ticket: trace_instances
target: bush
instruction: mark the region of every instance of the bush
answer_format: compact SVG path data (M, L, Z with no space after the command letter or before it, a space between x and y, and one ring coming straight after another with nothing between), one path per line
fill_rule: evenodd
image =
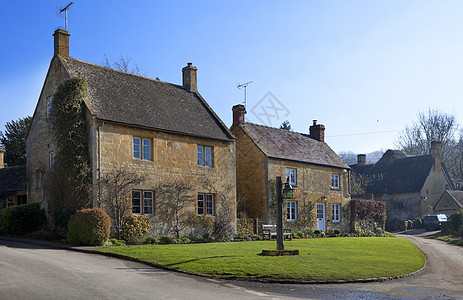
M167 236L163 236L159 239L159 243L162 244L172 244L173 242L173 238Z
M124 240L120 240L113 238L111 239L109 239L105 244L105 246L121 246L126 244Z
M461 212L455 212L450 215L447 222L449 226L451 233L458 235L463 235L463 212L459 211Z
M161 241L158 238L148 237L144 239L143 244L157 244Z
M70 219L68 225L68 238L71 243L79 245L100 246L104 245L108 239L110 234L111 222L110 218L106 212L98 207L93 209L85 209L77 211Z
M52 213L53 222L54 226L55 232L64 233L64 237L67 230L68 224L70 218L73 214L73 212L68 210L57 210Z
M341 231L339 229L335 229L333 232L336 236L340 235Z
M9 207L3 210L0 219L0 225L1 229L5 234L10 235L22 235L30 233L36 231L40 230L45 224L47 219L46 218L45 211L41 209L39 203L29 203L31 204L18 205Z
M125 218L123 222L122 233L122 239L126 240L129 243L138 243L142 239L144 235L148 233L151 228L149 221L147 216L138 216L132 215L134 216L129 216Z

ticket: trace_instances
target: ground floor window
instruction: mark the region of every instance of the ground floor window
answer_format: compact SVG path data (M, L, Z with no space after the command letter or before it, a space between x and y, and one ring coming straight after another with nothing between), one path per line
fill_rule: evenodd
M296 221L297 217L297 202L295 201L287 201L287 221Z
M332 204L332 221L335 222L340 222L340 204Z
M152 191L138 190L133 190L132 193L132 212L133 214L142 215L152 215L154 212L154 192Z
M198 215L214 215L214 194L204 193L198 193L197 207L197 211Z

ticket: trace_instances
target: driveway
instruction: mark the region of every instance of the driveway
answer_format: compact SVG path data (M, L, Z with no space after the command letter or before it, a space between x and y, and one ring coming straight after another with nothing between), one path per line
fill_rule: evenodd
M300 284L269 284L235 281L222 281L187 275L162 270L131 262L101 256L56 249L17 242L0 240L0 299L7 299L223 299L288 299L292 298L333 299L463 299L463 247L453 246L437 240L429 239L430 234L422 230L414 230L396 235L414 242L426 254L427 264L424 270L413 276L390 281L371 283L314 285Z

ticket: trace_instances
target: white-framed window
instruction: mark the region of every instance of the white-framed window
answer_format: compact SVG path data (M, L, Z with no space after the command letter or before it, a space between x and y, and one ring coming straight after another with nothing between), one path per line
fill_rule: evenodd
M133 190L132 193L132 213L138 215L152 215L154 212L154 193L153 191L141 190Z
M52 97L50 96L51 97L47 97L46 102L46 117L47 119L51 117L52 103Z
M286 178L290 184L295 185L297 185L297 169L295 168L286 168Z
M198 215L214 215L214 205L215 207L214 198L214 194L206 193L198 193L197 206L197 211Z
M332 174L331 177L331 188L334 189L340 189L340 175L338 174Z
M297 219L297 202L295 201L287 201L287 221L296 221Z
M151 139L147 139L138 137L133 137L133 158L147 160L151 160Z
M332 222L340 222L340 204L336 203L332 204Z
M197 157L198 165L203 166L212 167L213 165L213 147L207 146L198 145L197 148Z
M49 169L52 170L53 170L54 165L55 161L54 151L50 151L49 154Z

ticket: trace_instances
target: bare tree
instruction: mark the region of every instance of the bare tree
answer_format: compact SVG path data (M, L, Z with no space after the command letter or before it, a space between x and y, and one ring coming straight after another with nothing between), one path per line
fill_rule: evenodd
M111 63L106 55L104 55L105 59L102 65L106 67L130 73L144 76L147 74L143 72L142 71L143 68L138 66L136 63L132 63L132 59L130 57L126 58L122 55L121 55L119 60L114 61Z
M421 112L418 115L418 121L414 122L411 126L407 126L399 135L396 141L396 146L409 155L422 155L430 153L432 141L439 141L442 143L443 155L444 161L446 158L449 150L454 142L454 137L457 130L458 126L455 116L452 114L448 114L435 109L429 109L427 113Z
M291 125L289 121L287 120L286 120L283 122L282 123L279 128L284 130L291 131Z
M101 180L102 190L101 199L106 207L109 209L109 212L112 217L114 224L114 228L119 240L121 237L124 217L131 211L132 205L132 188L146 181L145 177L139 174L125 170L119 167L116 167L103 175Z
M170 182L161 183L156 189L158 199L162 199L158 205L160 210L164 213L163 215L167 222L172 223L172 230L176 237L179 238L184 229L184 227L188 221L187 214L184 208L188 205L188 203L194 200L194 196L192 192L194 186L192 181L182 178L178 178Z
M367 186L371 180L368 176L369 175L359 173L352 171L350 175L351 177L350 184L351 194L358 197L362 197L365 196Z
M338 153L339 156L346 164L351 165L358 163L357 162L357 155L351 151L347 151L347 152L342 151Z

